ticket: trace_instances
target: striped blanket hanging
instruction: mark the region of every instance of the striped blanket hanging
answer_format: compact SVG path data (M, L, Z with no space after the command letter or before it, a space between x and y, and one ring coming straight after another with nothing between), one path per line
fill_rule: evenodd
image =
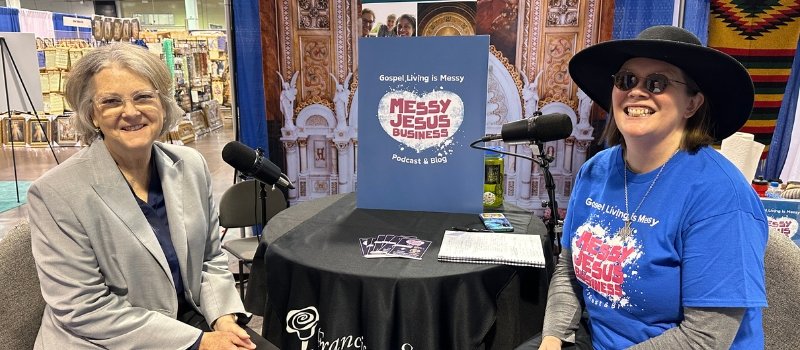
M762 158L766 157L775 127L786 84L788 80L800 32L800 0L767 0L763 1L741 0L710 0L709 38L708 46L718 49L731 55L741 62L749 71L755 86L755 106L750 118L741 131L754 134L756 141L766 145Z

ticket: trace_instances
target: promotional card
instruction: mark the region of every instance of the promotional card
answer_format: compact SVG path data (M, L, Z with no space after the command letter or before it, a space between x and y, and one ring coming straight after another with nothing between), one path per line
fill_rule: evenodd
M468 36L470 37L365 38L359 39L359 140L357 204L359 208L465 213L480 213L482 209L483 152L468 147L470 143L483 137L485 129L486 96L489 36Z

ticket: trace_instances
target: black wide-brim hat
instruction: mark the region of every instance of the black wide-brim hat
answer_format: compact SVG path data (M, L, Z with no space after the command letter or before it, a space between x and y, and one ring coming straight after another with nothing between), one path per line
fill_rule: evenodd
M714 49L703 46L698 38L685 29L672 26L655 26L644 30L634 39L608 41L591 46L580 51L569 61L569 71L573 80L593 101L601 106L605 111L610 112L611 96L613 85L612 77L628 59L640 57L661 60L679 68L696 83L710 105L711 133L717 140L721 140L733 134L743 126L750 116L754 101L754 87L750 75L742 64L729 55Z

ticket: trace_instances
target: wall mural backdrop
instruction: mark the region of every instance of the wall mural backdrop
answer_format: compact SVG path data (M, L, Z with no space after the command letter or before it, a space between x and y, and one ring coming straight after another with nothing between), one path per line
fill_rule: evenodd
M576 52L595 43L613 38L630 38L649 25L672 23L677 17L674 0L497 0L412 2L408 1L392 2L344 0L326 1L260 0L260 10L267 118L275 130L280 129L280 141L286 166L293 180L308 185L290 193L290 202L303 201L335 193L353 191L357 188L358 130L358 41L364 32L370 38L384 36L490 35L491 50L487 91L487 133L495 133L503 123L529 116L547 106L562 106L571 110L578 126L572 136L553 149L575 154L557 154L565 171L558 185L564 199L568 196L572 177L584 158L602 147L592 142L604 125L605 113L589 102L580 107L579 93L567 73L567 63ZM726 52L740 60L750 70L756 89L756 103L752 116L742 131L755 134L757 141L769 146L773 138L778 114L800 34L800 0L778 0L767 2L727 0L684 0L683 24L711 46ZM515 159L506 159L506 201L541 213L538 202L544 192L537 166ZM317 123L313 127L298 122L303 110L331 120L326 129L320 126L318 118L306 118ZM320 173L322 159L310 156L319 152L320 138L325 140L326 174ZM309 151L309 130L313 130L316 142ZM419 55L424 53L398 52L397 55ZM296 75L295 84L283 85Z
M613 10L613 1L595 0L550 0L546 1L502 0L379 3L362 3L358 1L317 1L263 0L261 11L274 11L270 16L278 23L262 23L262 32L277 50L279 65L265 65L265 81L276 87L266 101L280 101L281 139L284 148L287 176L299 186L288 193L290 202L301 202L333 194L353 191L357 189L359 148L358 137L358 40L379 40L377 36L406 36L490 35L489 75L487 84L486 133L498 133L502 124L532 115L534 111L567 113L573 119L574 133L567 139L547 143L545 148L556 156L556 161L551 168L557 184L558 199L565 208L575 174L587 157L593 133L590 121L591 107L578 111L579 102L578 93L567 72L567 63L575 52L600 40L602 33L610 33L610 21L602 21ZM505 164L505 201L544 215L540 202L547 198L542 176L537 165L525 160L507 158ZM510 151L531 155L528 146L504 145ZM417 52L398 52L397 55L425 55Z

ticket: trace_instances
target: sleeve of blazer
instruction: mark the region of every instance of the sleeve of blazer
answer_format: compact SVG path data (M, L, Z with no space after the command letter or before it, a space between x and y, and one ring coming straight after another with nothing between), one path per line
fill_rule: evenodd
M37 182L30 188L28 194L32 239L32 250L35 259L43 297L56 320L67 332L104 348L115 349L132 348L132 344L141 349L187 349L200 337L201 331L161 313L132 305L109 290L105 282L89 238L72 208L79 208L80 204L71 202L61 190L43 181Z
M216 319L223 315L235 313L246 313L241 299L236 291L233 276L228 267L227 255L222 252L220 243L218 209L213 197L211 176L204 158L198 154L202 162L205 175L208 196L207 201L207 208L209 208L209 223L205 248L203 268L201 274L200 309L209 325L213 324Z

